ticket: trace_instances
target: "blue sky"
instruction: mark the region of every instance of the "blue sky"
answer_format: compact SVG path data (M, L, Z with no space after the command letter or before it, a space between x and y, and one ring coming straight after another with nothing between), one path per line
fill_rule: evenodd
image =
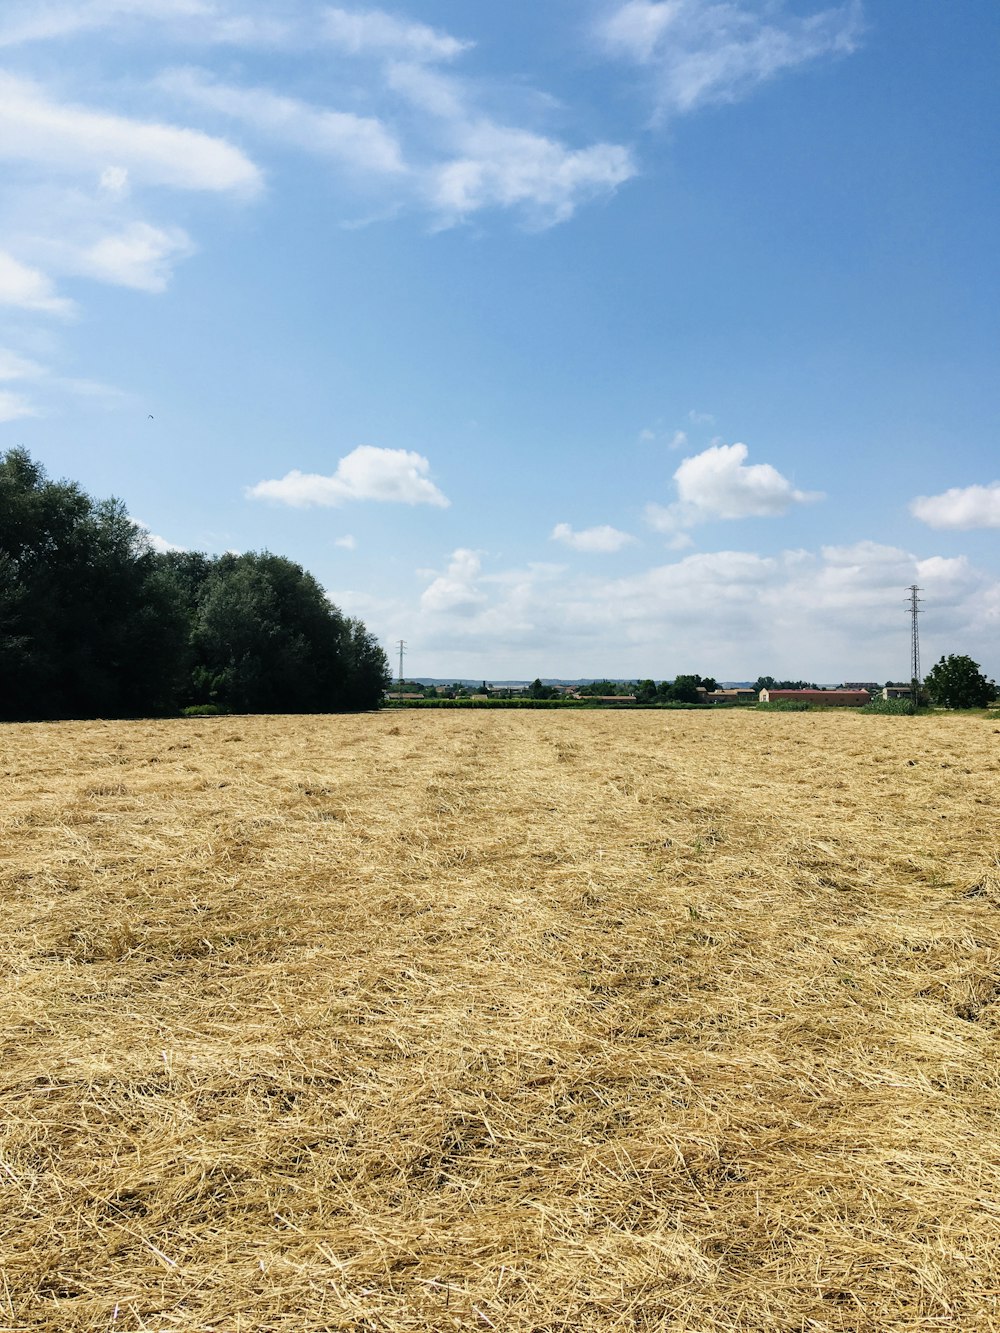
M438 676L801 676L829 681L908 674L907 584L924 587L923 659L964 651L1000 676L1000 436L998 186L1000 11L994 1L814 4L811 0L510 0L501 6L442 0L372 9L289 0L6 0L0 25L0 448L23 445L53 473L123 499L157 544L212 551L270 549L300 561L387 645L406 639L408 673Z

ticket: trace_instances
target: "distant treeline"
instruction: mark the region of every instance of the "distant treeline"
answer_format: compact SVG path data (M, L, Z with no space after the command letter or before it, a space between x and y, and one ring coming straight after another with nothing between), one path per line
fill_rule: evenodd
M50 480L27 452L18 448L0 457L0 719L11 720L169 715L186 708L246 712L326 712L378 707L390 678L386 656L361 621L344 616L328 599L316 579L291 560L265 552L212 558L196 552L157 553L119 500L93 500L76 483Z

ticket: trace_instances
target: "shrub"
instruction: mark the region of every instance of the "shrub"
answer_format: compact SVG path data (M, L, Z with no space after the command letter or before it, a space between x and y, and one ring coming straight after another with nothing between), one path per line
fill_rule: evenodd
M912 715L917 711L911 699L904 698L888 699L877 697L857 711L868 714Z
M216 716L229 714L231 710L225 705L214 703L205 703L187 706L181 710L181 716L188 717Z

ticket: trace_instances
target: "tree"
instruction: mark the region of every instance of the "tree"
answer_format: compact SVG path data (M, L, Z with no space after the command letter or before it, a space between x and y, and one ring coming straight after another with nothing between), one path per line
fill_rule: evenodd
M557 692L553 687L544 685L538 677L530 685L528 693L530 698L537 700L546 700L551 699L555 696Z
M162 577L156 555L119 500L95 501L73 482L53 482L25 451L17 448L0 458L0 716L10 719L140 715L171 710L183 669L186 625L182 605L173 582Z
M997 685L983 674L976 662L966 655L951 654L946 657L942 656L927 674L924 684L927 692L932 701L950 708L966 708L985 707L997 697Z
M202 586L191 639L195 657L194 677L209 702L217 702L240 712L324 712L376 707L391 679L386 655L361 622L345 618L331 603L314 577L286 558L265 552L222 557L212 563Z
M243 711L328 711L376 708L390 679L386 655L361 622L348 618L332 605L317 581L294 562L266 553L211 558L198 553L156 553L119 499L95 501L73 482L52 482L23 449L0 456L0 718L8 720L155 715L174 711L183 703L216 703Z

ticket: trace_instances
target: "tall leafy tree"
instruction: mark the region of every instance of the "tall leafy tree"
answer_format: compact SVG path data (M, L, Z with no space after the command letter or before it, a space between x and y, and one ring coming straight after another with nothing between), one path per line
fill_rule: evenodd
M940 658L927 674L924 684L927 693L933 702L952 708L964 708L985 707L997 697L997 687L994 681L985 676L976 662L967 655L953 654Z
M167 710L173 701L184 644L183 614L171 588L160 578L155 555L119 500L94 501L75 482L52 482L24 450L12 450L0 460L0 708L4 717L118 716Z

